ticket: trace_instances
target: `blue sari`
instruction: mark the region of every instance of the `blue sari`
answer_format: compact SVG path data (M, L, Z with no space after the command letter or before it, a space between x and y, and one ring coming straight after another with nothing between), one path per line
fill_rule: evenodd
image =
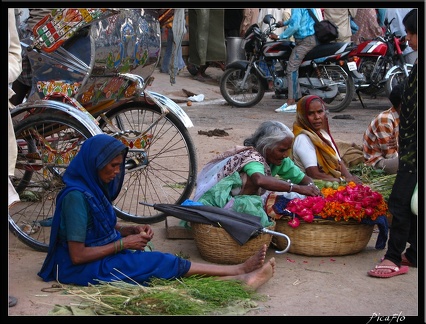
M92 221L87 227L85 242L85 246L102 246L118 240L122 237L115 227L117 221L112 202L119 194L124 180L125 166L125 159L128 149L124 144L112 137L101 133L86 140L78 153L64 173L63 180L66 186L57 196L56 207L52 224L49 248L46 258L38 275L45 281L55 280L61 283L81 285L96 284L100 281L111 281L122 280L129 283L147 284L151 278L172 279L182 277L189 271L190 261L177 257L171 253L135 251L126 249L116 254L109 255L101 259L83 264L72 264L67 241L59 236L62 215L67 214L67 217L72 217L73 210L66 210L63 206L63 199L72 191L80 191L84 196ZM120 173L109 184L104 184L97 175L100 170L119 154L123 154L124 158ZM73 206L75 210L78 206Z

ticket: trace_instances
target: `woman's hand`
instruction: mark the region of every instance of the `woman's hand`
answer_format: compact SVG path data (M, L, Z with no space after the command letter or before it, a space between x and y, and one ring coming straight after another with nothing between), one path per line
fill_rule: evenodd
M134 226L136 229L136 233L145 233L150 239L151 241L152 237L153 239L154 233L150 225L144 224L146 225L140 225Z
M345 177L346 182L351 182L351 181L357 184L362 184L362 181L358 176L350 174L350 175Z
M146 247L148 243L151 239L153 235L152 233L150 234L147 233L143 231L141 233L129 235L123 238L122 237L124 247L125 249L142 250Z
M146 225L126 226L119 226L117 230L118 230L123 237L129 236L130 235L143 233L147 235L151 241L152 237L153 239L154 233L150 226L145 224Z
M321 195L321 191L320 190L314 183L311 183L307 185L292 185L294 186L293 191L298 192L296 193L302 194L306 196L319 196Z

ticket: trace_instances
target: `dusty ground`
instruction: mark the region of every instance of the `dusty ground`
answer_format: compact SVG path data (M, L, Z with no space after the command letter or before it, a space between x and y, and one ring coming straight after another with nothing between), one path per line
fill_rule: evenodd
M378 233L373 233L370 241L365 249L358 254L336 257L311 257L289 253L276 255L273 249L268 249L268 258L275 256L277 263L276 275L269 282L259 289L259 293L268 296L267 301L259 303L258 308L252 310L246 315L263 316L362 316L361 323L376 322L398 323L413 320L424 313L424 305L419 306L419 292L423 293L423 279L419 290L418 270L411 267L409 273L389 279L370 278L367 273L379 260L384 255L384 250L375 250L374 245ZM274 109L282 105L282 100L271 99L272 93L268 93L256 108L230 108L221 97L217 81L220 77L221 69L209 68L206 72L212 76L212 80L204 83L193 80L186 70L177 77L177 84L171 86L167 75L158 73L151 89L175 99L185 100L184 88L198 94L205 94L205 100L190 107L181 104L195 125L190 130L197 149L199 169L216 154L226 149L242 143L243 139L250 135L260 122L269 119L279 119L291 128L295 113L275 113ZM13 235L9 235L9 293L18 298L18 305L8 309L8 315L31 315L44 316L56 304L69 304L76 301L70 297L58 291L45 290L53 283L44 283L37 275L46 254L34 251L17 240ZM358 101L354 101L344 112L330 114L331 130L335 138L360 144L363 132L372 118L380 111L388 108L389 104L386 98L381 97L373 100L366 100L368 107L363 109ZM167 239L165 222L153 224L155 232L153 243L157 250L188 255L192 261L203 261L192 239ZM225 137L199 135L198 131L209 131L217 128L224 130L230 135ZM167 224L171 226L178 224L178 219L169 216ZM331 119L337 115L350 115L354 119Z

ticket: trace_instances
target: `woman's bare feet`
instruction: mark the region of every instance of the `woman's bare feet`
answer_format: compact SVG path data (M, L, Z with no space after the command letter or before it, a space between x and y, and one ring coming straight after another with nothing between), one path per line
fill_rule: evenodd
M242 264L241 265L241 273L249 273L260 268L264 265L265 257L266 259L267 246L268 245L264 244L261 249L260 249L253 255Z
M275 272L275 267L276 263L275 258L271 258L269 261L260 268L249 273L244 274L236 277L236 279L240 280L246 284L249 287L256 290L261 286L272 278Z

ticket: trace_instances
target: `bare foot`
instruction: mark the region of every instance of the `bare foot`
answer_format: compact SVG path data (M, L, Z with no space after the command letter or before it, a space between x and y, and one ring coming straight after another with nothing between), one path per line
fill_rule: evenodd
M260 249L253 255L242 264L241 265L241 273L249 273L263 266L266 256L267 249L267 245L265 244L264 244L261 249Z
M275 267L276 263L275 258L271 258L269 261L260 268L251 272L237 277L237 278L245 283L249 287L256 290L261 286L272 278L275 272Z

